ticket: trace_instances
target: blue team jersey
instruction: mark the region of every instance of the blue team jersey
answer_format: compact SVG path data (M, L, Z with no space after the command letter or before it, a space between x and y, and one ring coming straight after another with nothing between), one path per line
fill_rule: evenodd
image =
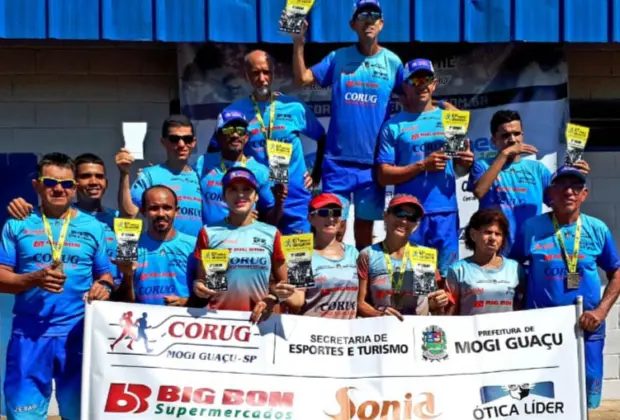
M62 253L62 260L67 277L62 294L56 294L48 292L36 287L16 295L14 309L13 332L17 334L54 336L66 335L84 316L84 297L93 284L94 280L110 272L110 264L106 252L105 226L94 218L79 211L71 219ZM9 219L4 226L0 240L0 264L12 267L17 274L31 273L42 269L52 264L52 252L40 212L36 210L24 220ZM49 219L54 240L58 240L64 219Z
M175 237L166 241L159 241L152 238L146 232L141 235L138 245L138 255L137 268L134 274L134 292L137 303L157 305L165 305L164 297L169 296L189 297L192 288L195 258L193 258L193 253L196 243L196 237L177 232Z
M524 281L524 273L519 263L514 260L504 258L500 268L492 269L481 267L468 257L455 263L449 268L446 283L451 295L451 299L455 304L458 299L459 309L459 315L475 315L488 313L509 312L513 310L515 297L518 288Z
M276 93L274 104L269 101L257 102L264 124L268 130L272 106L275 107L273 132L271 136L271 140L287 143L292 143L292 154L289 166L289 174L288 195L284 207L295 207L299 204L306 204L311 199L311 193L304 186L304 175L308 170L306 163L300 133L314 140L319 140L325 134L325 130L314 114L305 103L293 97ZM238 111L246 115L250 123L248 128L250 132L248 142L245 148L246 156L252 157L259 163L268 167L269 163L266 148L266 133L261 130L261 126L257 118L253 101L247 97L228 106L223 112L230 111ZM218 145L216 139L212 137L211 146L212 150L218 150Z
M306 289L306 301L301 311L303 315L325 318L346 319L354 319L357 315L357 297L360 287L360 283L357 277L357 258L360 254L354 246L341 244L345 255L338 259L328 258L314 251L312 255L312 273L316 286L310 289Z
M203 224L210 225L219 222L228 216L228 207L223 197L222 180L225 173L230 167L237 166L242 166L241 162L224 161L220 153L206 153L197 160L194 169L199 177L203 203ZM259 185L259 192L258 208L261 213L265 213L275 206L275 201L269 180L269 172L266 166L259 163L253 158L247 158L246 167L254 173Z
M599 267L606 272L611 272L620 268L620 260L610 230L603 221L582 213L581 217L582 223L579 256L577 269L580 277L580 285L578 289L567 289L567 267L564 256L557 239L550 213L528 219L522 226L514 244L513 253L516 258L523 261L529 261L528 279L526 285L526 308L530 309L562 306L575 304L577 296L583 296L585 310L594 310L601 302L601 283L598 271ZM567 252L573 255L576 223L560 226ZM604 322L594 334L586 334L586 338L604 336L605 328Z
M330 159L372 165L375 151L376 140L382 125L390 115L390 100L393 90L399 84L402 73L402 62L398 56L386 48L382 48L377 54L369 57L362 55L355 45L333 51L311 69L319 85L325 88L332 86L331 116L326 143L326 157Z
M150 167L145 167L141 173L133 184L131 190L132 201L136 206L141 207L142 195L146 189L156 185L164 185L172 189L177 195L179 203L179 211L175 218L174 225L175 229L183 233L196 237L202 226L202 199L199 181L197 175L193 170L180 172L172 171L165 165L161 164Z
M104 207L102 211L87 212L80 210L87 214L93 217L102 223L106 226L106 234L105 234L107 249L107 253L109 258L115 258L116 254L117 244L116 237L114 231L114 219L119 217L119 211L114 209ZM111 270L114 272L116 267L114 265Z
M544 164L535 160L521 159L517 162L509 163L503 168L487 193L479 202L479 209L485 209L499 206L507 218L510 225L510 236L507 247L503 251L507 254L510 250L520 226L528 219L542 213L544 193L550 182L551 172ZM476 160L471 169L467 189L473 193L476 184L493 163L494 159Z
M423 160L432 153L438 151L444 146L445 142L442 120L442 110L437 108L431 111L420 113L401 112L385 123L380 133L377 148L376 164L386 164L398 166L406 166ZM422 204L427 214L457 211L456 180L453 161L449 160L444 171L430 171L420 174L411 180L395 186L394 194L410 194L416 197Z

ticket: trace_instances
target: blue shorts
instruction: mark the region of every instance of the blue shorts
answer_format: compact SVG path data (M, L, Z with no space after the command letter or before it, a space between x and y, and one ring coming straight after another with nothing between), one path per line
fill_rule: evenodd
M323 164L322 171L322 191L328 193L332 193L340 195L348 199L353 195L353 203L355 207L355 218L369 221L382 220L385 206L385 189L380 187L376 182L373 175L374 167L371 165L348 162L339 162L325 157Z
M586 381L587 403L589 409L595 409L599 407L601 402L603 378L604 373L603 372L603 352L605 341L604 339L585 340L585 359Z
M437 249L438 253L438 268L442 278L446 278L449 266L456 262L458 258L459 244L458 236L459 234L459 217L458 212L447 212L426 215L423 217L418 228L410 237L411 242L419 245Z
M52 378L56 384L56 396L61 417L70 420L80 420L82 354L82 334L72 334L68 336L50 337L37 336L33 337L13 334L10 339L7 351L7 359L4 389L8 420L37 420L46 419L52 391Z
M278 228L282 235L288 235L310 233L311 231L311 226L308 220L308 203L289 207L285 206L283 215L278 224Z

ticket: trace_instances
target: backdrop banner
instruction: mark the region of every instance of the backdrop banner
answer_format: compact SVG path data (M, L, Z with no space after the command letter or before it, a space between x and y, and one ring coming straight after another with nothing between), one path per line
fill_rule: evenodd
M82 418L92 420L127 418L153 419L286 419L309 420L439 419L448 420L513 418L518 419L536 418L570 420L581 419L583 358L579 357L583 337L576 337L577 306L530 311L463 317L406 317L402 322L392 316L344 321L286 315L272 317L257 327L248 323L249 312L204 311L179 308L103 302L95 302L87 307L84 354Z
M530 45L491 45L487 46L457 45L441 46L395 44L386 46L407 61L421 56L433 60L440 82L435 98L448 100L458 107L472 111L469 134L472 148L478 158L495 156L496 151L490 139L490 119L495 111L506 108L518 111L522 116L526 141L539 149L537 157L551 170L555 170L560 145L563 141L563 131L568 118L568 78L566 62L561 48ZM329 122L331 90L317 87L295 90L291 78L291 46L278 44L250 45L208 43L210 44L181 44L178 48L178 60L180 95L183 112L196 122L199 138L199 152L203 153L213 132L217 115L227 105L251 93L244 75L244 55L255 48L266 49L276 61L273 89L296 96L308 103L327 128ZM464 191L467 178L458 179L458 193L461 227L465 226L479 206L472 194ZM306 63L310 65L319 62L335 45L309 44L306 48ZM308 168L312 168L314 164L316 144L308 139L303 139ZM377 223L374 230L378 241L385 235L382 223ZM353 244L352 216L345 241ZM393 113L400 110L400 103L395 96L392 106ZM461 257L466 256L462 247Z

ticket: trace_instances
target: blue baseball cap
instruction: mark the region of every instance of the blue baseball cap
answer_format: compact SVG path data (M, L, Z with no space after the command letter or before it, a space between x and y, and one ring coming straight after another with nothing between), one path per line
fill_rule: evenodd
M382 11L380 3L378 0L359 0L355 1L354 6L353 17L355 17L360 10L364 8L373 8L377 10L378 12L382 13Z
M219 114L217 121L217 130L225 127L230 123L234 121L242 122L246 126L249 124L246 116L242 113L233 109L232 111L225 111Z
M245 167L232 167L227 171L222 180L223 189L226 190L231 183L238 181L244 181L250 183L254 189L258 190L258 182L253 172Z
M586 176L576 168L568 165L564 165L557 169L555 173L551 176L551 183L553 183L559 178L571 176L577 178L585 184L586 182Z
M404 67L403 74L403 80L407 80L415 73L421 71L430 72L433 76L435 73L434 68L432 63L429 59L419 58L410 61L406 63Z

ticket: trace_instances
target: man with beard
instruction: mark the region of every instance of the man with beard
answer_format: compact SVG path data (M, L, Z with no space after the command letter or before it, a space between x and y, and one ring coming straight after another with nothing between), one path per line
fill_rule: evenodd
M311 110L302 102L296 98L271 91L274 74L274 61L265 51L256 50L249 53L245 58L245 66L246 78L253 90L251 95L228 106L224 111L238 111L247 116L254 116L249 122L249 139L245 148L245 154L269 168L268 143L273 142L292 144L292 152L288 166L288 193L284 206L284 213L278 225L279 230L285 235L311 232L307 216L307 204L311 198L310 190L314 180L308 175L300 133L317 141L319 150L324 147L325 130ZM320 183L320 162L315 162L313 178L316 183ZM211 151L218 150L217 140L213 135ZM317 157L323 154L317 152Z
M220 152L209 152L200 157L193 168L199 176L203 199L203 224L210 225L219 222L228 216L228 208L223 197L222 180L229 168L237 166L245 167L253 172L258 182L258 209L259 217L268 223L277 226L283 215L284 202L287 196L287 186L283 184L278 184L272 188L269 181L268 169L252 157L245 156L244 151L249 138L248 121L244 114L235 110L222 112L218 117L215 135L219 145Z
M7 364L4 388L6 399L8 420L46 419L54 379L61 417L71 420L79 420L80 413L84 301L108 300L112 289L109 260L106 254L104 225L71 205L75 192L75 165L72 159L62 153L52 153L44 156L38 164L37 177L32 183L42 205L24 220L9 219L4 225L0 241L0 293L15 294L15 301L12 333L7 352Z
M437 249L439 270L442 278L446 278L448 267L457 260L459 245L458 236L459 222L456 192L456 176L466 174L473 163L474 156L467 145L467 151L457 152L453 160L442 151L446 142L442 121L442 110L432 104L432 95L437 86L437 81L431 61L423 58L409 61L405 67L403 87L405 98L404 110L385 123L379 136L376 160L378 166L377 175L379 183L384 186L395 185L395 194L414 194L420 201L425 210L425 215L416 231L412 234L411 242Z
M175 226L178 231L196 237L202 225L202 200L198 178L196 174L188 164L189 159L196 145L196 139L193 125L189 119L182 115L172 115L163 122L161 144L166 149L167 161L161 164L144 168L130 188L129 174L134 158L127 150L123 149L116 155L116 163L120 172L120 177L118 197L120 211L122 215L130 218L136 217L142 205L141 201L144 191L155 185L167 185L179 196L179 213L175 220Z
M306 67L304 59L304 39L308 24L305 22L299 35L293 35L294 44L293 63L294 81L303 86L310 86L318 83L323 88L332 87L331 116L325 147L325 158L316 157L322 163L322 192L338 194L350 199L352 193L355 212L354 230L357 249L362 249L372 244L374 220L382 220L385 203L385 190L376 184L374 177L374 158L378 135L382 125L390 115L390 100L393 90L400 85L402 62L396 54L379 45L378 38L384 24L381 6L378 0L356 0L350 26L357 33L358 43L332 52L311 68ZM448 103L440 107L452 108Z
M190 258L196 243L196 238L178 231L174 226L174 221L179 209L177 196L173 190L166 186L158 185L146 189L143 195L141 213L147 221L148 226L147 231L142 234L138 243L138 262L114 261L122 277L122 282L115 295L118 300L134 303L174 306L184 306L190 293L193 281L192 275L194 268L190 265L195 259Z
M106 241L108 252L108 256L112 257L116 251L116 240L114 232L114 218L118 216L118 210L104 207L102 201L104 195L107 189L108 183L104 162L100 157L91 153L85 153L75 158L75 163L77 170L77 199L74 206L81 211L94 217L107 226L106 233ZM22 197L13 200L8 207L8 212L11 217L20 220L26 219L33 209L33 205L25 201Z
M582 295L584 312L579 319L579 325L584 330L587 402L590 409L598 408L601 398L603 375L603 351L605 339L605 320L620 294L620 259L610 230L603 221L582 213L580 209L588 194L585 175L575 167L563 166L552 175L546 192L553 212L535 216L525 221L517 235L513 251L516 260L530 263L525 289L525 309L532 309L574 305L578 297ZM599 269L606 271L608 282L602 297Z

